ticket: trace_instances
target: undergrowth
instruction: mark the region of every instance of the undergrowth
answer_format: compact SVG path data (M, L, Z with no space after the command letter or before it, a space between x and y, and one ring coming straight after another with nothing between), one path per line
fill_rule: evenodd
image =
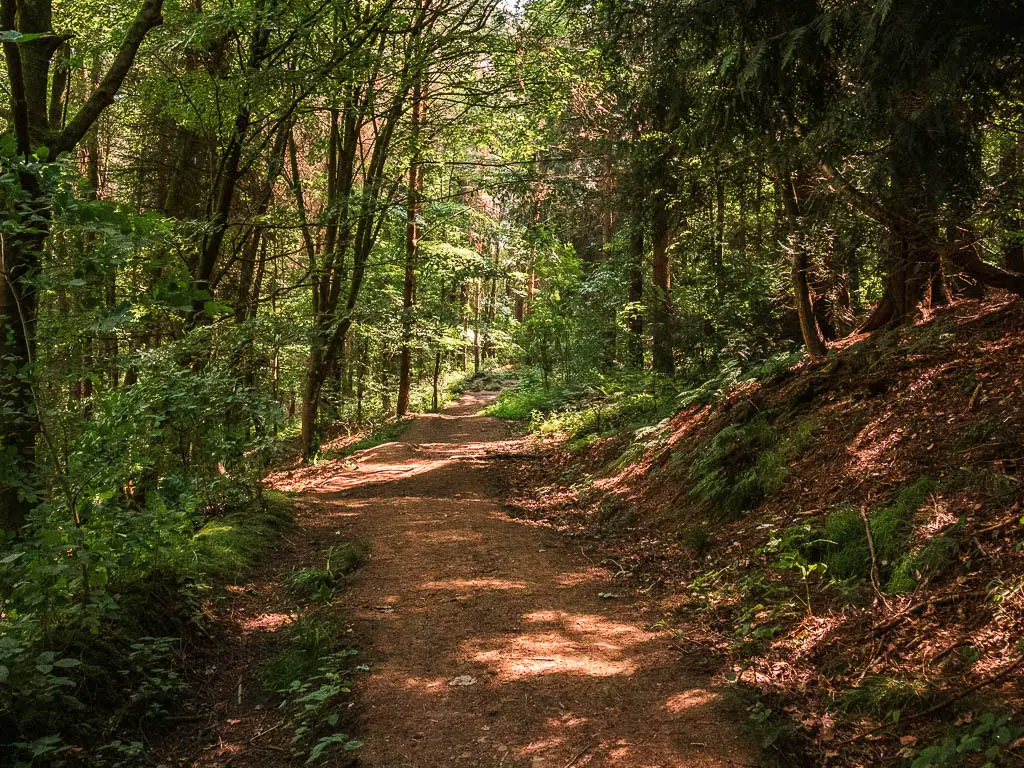
M346 543L339 546L330 548L327 553L324 568L302 568L294 571L285 578L285 585L297 597L308 600L330 601L347 576L354 572L366 558L367 550L358 544Z
M351 677L358 670L366 671L366 667L352 664L357 652L350 644L350 630L337 612L300 610L285 629L281 648L265 663L261 676L264 689L284 716L283 723L291 733L292 753L306 765L351 765L355 760L344 756L360 747L361 743L350 735L353 719L349 712L351 705ZM366 553L361 548L345 545L330 552L326 573L335 573L330 563L331 555L339 572L356 568ZM319 599L323 596L318 590L309 599Z
M119 739L129 722L132 735L146 730L174 709L187 688L179 674L182 658L182 638L198 631L205 619L200 600L218 594L218 588L242 576L276 542L291 523L290 502L284 495L269 493L260 502L216 515L190 532L187 517L177 529L133 532L140 539L123 541L124 554L134 553L130 561L92 547L94 558L85 569L81 559L52 552L44 535L10 545L0 563L0 596L3 604L0 651L0 762L14 766L77 764L84 753L95 768L138 764L142 741ZM144 548L145 557L139 557L134 547Z
M780 429L772 414L764 413L747 422L728 425L695 452L687 474L692 486L688 495L708 504L726 517L734 517L747 511L779 490L790 473L789 464L807 450L814 441L815 423L808 419L799 419L786 430Z

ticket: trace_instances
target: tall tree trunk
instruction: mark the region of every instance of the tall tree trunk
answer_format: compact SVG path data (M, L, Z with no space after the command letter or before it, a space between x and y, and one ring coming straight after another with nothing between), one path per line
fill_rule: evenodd
M481 296L482 288L480 278L475 278L474 283L473 308L474 321L473 328L474 373L478 374L480 370L481 353L480 338Z
M644 223L641 208L634 212L634 216L630 230L629 253L630 260L628 294L629 311L628 320L628 353L630 364L639 369L644 366L644 352L643 335L644 325L642 308L644 279Z
M712 263L715 280L716 294L721 297L723 278L724 274L726 225L725 214L725 182L720 163L715 171L715 186L716 190L715 203L715 240Z
M408 412L411 388L412 347L419 233L418 220L423 179L423 167L420 161L419 139L423 114L424 88L419 80L413 87L410 122L410 141L412 149L408 175L405 270L403 288L402 343L400 354L399 386L397 398L397 416L402 417Z
M671 377L674 373L674 353L672 340L671 321L672 309L670 292L671 286L669 253L669 226L667 204L664 192L658 190L652 198L652 243L653 249L652 276L654 293L651 311L653 344L652 349L652 362L655 371Z
M1013 272L1024 273L1024 222L1022 214L1022 196L1024 189L1024 135L1019 133L1016 137L1010 137L1004 140L1005 143L1000 161L1000 169L1004 179L1005 196L1010 202L1005 207L1002 217L1004 230L1008 233L1004 245L1003 264L1006 269Z
M778 170L776 176L780 194L789 226L789 246L791 265L790 276L801 334L808 354L815 358L827 355L827 349L814 313L808 277L809 261L808 247L803 229L808 196L804 190L806 184L798 180L799 176L787 171Z

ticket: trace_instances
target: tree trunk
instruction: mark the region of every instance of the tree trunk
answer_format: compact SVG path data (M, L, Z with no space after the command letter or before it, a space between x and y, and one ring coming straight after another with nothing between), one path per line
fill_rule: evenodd
M435 352L434 365L432 381L432 409L435 413L439 408L439 381L441 370L441 352L438 348Z
M629 246L630 266L628 292L628 353L630 364L639 369L644 367L644 349L643 338L644 324L642 307L644 280L644 227L641 209L636 211L631 225Z
M45 240L44 234L6 238L0 273L0 356L5 370L0 377L0 410L4 411L0 423L0 449L4 458L0 471L0 530L14 532L25 524L37 491L35 467L36 442L41 428L35 403L33 363L35 359L35 345L38 298L36 288L42 251ZM39 211L40 216L49 218L48 206Z
M480 370L481 354L480 338L481 280L478 278L474 280L474 290L473 307L474 319L473 340L474 362L474 373L478 374Z
M813 357L823 357L827 355L827 349L821 335L813 309L808 280L808 257L807 250L797 233L790 238L791 258L791 278L802 337L809 354Z
M667 205L664 193L659 191L654 196L652 203L652 237L653 251L652 274L654 295L651 314L653 343L652 358L654 370L667 376L674 375L674 359L671 332L671 319L672 309L670 291L671 287L670 266L668 250L669 240L669 227Z
M408 174L408 186L406 236L406 253L403 292L402 339L396 413L399 418L408 413L411 387L411 366L416 278L419 232L418 227L419 201L423 179L418 146L423 106L423 86L418 82L414 85L411 109L410 141L413 148Z

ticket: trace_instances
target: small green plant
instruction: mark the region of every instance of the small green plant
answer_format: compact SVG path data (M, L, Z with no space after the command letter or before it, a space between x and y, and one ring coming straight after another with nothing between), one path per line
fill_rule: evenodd
M877 675L865 678L859 686L845 691L839 696L838 705L843 711L869 715L879 720L887 720L898 721L904 711L921 711L934 701L938 690L933 683L919 678Z
M827 566L823 563L808 559L806 554L810 547L817 542L813 541L814 531L810 524L799 524L789 528L779 537L772 537L762 551L766 554L774 552L776 556L775 569L797 571L804 586L805 598L805 605L808 615L813 614L810 591L810 581L812 576L822 577L827 571Z
M298 597L309 600L330 601L343 579L357 569L365 559L367 553L365 548L353 543L346 543L340 546L333 547L328 550L325 566L321 569L313 568L303 568L293 571L285 580L286 587Z
M693 524L685 527L678 533L679 541L696 556L700 557L706 554L712 547L714 539L708 526L703 524Z
M1010 716L986 713L978 717L977 721L964 728L921 750L911 764L911 768L944 768L961 765L972 757L980 756L985 760L980 768L993 768L1004 763L1003 758L1008 758L1007 749L1018 739L1024 736L1024 728L1014 725Z

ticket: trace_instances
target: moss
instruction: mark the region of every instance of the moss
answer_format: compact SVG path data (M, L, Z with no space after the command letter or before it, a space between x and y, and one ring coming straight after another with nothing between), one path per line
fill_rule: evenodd
M207 522L193 537L184 555L188 559L183 568L215 583L225 583L241 578L262 554L274 546L283 531L293 525L290 500L282 494L267 492L258 508L236 511Z

